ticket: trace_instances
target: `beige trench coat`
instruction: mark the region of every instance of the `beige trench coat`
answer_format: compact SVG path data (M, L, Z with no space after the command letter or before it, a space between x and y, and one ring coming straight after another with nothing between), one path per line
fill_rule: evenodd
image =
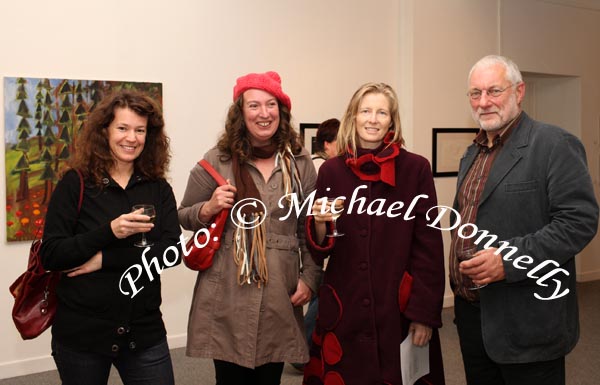
M304 331L302 307L293 307L290 298L297 288L298 278L302 280L316 293L322 272L312 259L305 245L304 226L305 208L300 219L294 213L283 221L278 220L287 214L288 208L280 209L277 203L284 194L281 167L277 166L266 183L259 171L251 163L250 172L268 211L266 222L268 279L268 284L258 288L255 283L240 286L237 282L237 267L233 259L233 237L234 225L229 217L223 234L221 247L214 259L213 266L206 271L198 273L189 317L187 341L187 355L222 360L250 368L273 362L305 362L309 359ZM185 229L195 231L205 225L198 220L198 213L202 205L209 200L217 184L204 169L197 165L191 170L185 193L178 211L180 223ZM304 150L295 158L306 196L315 189L316 173L309 154ZM235 182L230 158L223 161L218 150L214 148L204 156L224 178Z

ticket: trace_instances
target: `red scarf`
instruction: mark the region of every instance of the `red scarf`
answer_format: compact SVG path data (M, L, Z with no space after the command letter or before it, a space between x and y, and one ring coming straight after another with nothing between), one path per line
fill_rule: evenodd
M394 133L390 132L386 136L381 146L373 150L361 149L357 149L357 156L355 157L351 149L348 149L348 156L345 161L346 165L362 180L369 181L381 181L395 187L395 158L400 154L400 147L397 142L391 143Z

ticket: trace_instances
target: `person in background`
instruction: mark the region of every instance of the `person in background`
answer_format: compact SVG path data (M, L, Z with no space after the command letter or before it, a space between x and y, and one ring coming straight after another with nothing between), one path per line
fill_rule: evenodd
M89 116L82 131L77 138L74 156L68 163L69 169L58 183L48 205L41 252L43 266L48 270L63 271L57 290L58 306L52 329L52 353L63 385L102 385L107 383L112 364L116 367L124 384L166 385L174 383L173 370L160 308L161 300L160 273L164 267L163 254L167 248L176 246L181 232L178 221L175 200L171 187L165 178L170 158L168 139L165 134L163 116L159 107L149 96L133 91L119 91L104 98ZM150 265L152 279L146 274L133 274L137 291L133 297L131 289L121 283L121 276L135 265L142 266L143 252L147 261L159 261ZM157 213L154 222L140 211L130 212L135 204L153 204ZM81 180L75 170L81 171L85 184L82 206L78 213ZM153 246L147 248L135 247L134 243L140 240L142 232ZM179 253L173 260L173 253L169 253L169 266L180 263Z
M575 257L596 234L598 223L598 208L586 162L585 150L579 139L560 128L531 119L520 107L526 88L516 64L508 58L492 55L479 60L471 69L468 79L468 94L473 118L481 128L473 144L468 147L460 162L454 209L460 213L463 223L470 223L495 236L486 238L484 242L475 243L475 238L462 238L453 230L449 264L451 285L455 295L455 317L468 385L565 385L565 356L576 344L579 334ZM467 250L474 245L479 249L471 259L462 261Z
M397 95L391 87L383 83L367 83L360 87L352 97L341 122L337 139L338 156L326 161L319 170L313 215L307 218L307 234L309 248L318 264L329 257L323 283L319 291L319 307L310 360L304 371L304 385L330 383L351 385L378 384L401 384L400 345L406 338L417 347L429 344L430 373L416 383L444 385L444 378L438 330L441 325L441 314L445 280L442 238L440 230L426 226L426 212L436 205L436 194L430 165L427 159L404 150ZM337 229L344 236L330 237L332 216L332 209L343 210L337 222ZM323 202L324 197L333 198L340 197L343 209L336 204ZM388 217L385 213L389 211L397 217Z
M322 164L328 159L337 155L337 134L339 129L340 121L335 118L331 118L322 122L317 129L315 146L316 144L316 152L311 156L317 172Z
M213 217L224 209L237 208L229 217L222 235L221 245L210 268L198 273L189 317L187 355L213 359L217 385L280 385L284 362L308 362L308 353L303 324L303 306L309 302L321 279L321 270L312 259L304 243L304 215L288 215L291 202L285 198L295 194L300 202L314 190L316 173L308 152L302 148L298 135L291 125L291 100L282 90L280 76L275 72L248 74L237 79L233 92L233 102L228 111L225 128L216 146L203 156L225 179L233 183L220 187L199 164L192 168L179 210L179 217L183 228L194 231L210 224ZM232 222L232 218L240 218L251 226ZM235 204L252 198L256 204Z
M337 137L340 121L335 118L331 118L322 122L317 129L316 140L316 153L311 156L317 172L322 164L328 159L337 155ZM318 298L315 294L311 300L306 311L304 319L306 331L306 336L307 342L310 348L318 310ZM304 363L292 363L292 366L298 370L304 371Z

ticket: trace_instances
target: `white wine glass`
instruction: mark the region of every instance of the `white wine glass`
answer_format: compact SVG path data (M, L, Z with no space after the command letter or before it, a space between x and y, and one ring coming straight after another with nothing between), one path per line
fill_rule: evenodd
M341 215L344 209L343 204L344 200L329 198L327 200L329 204L332 217L332 225L333 229L331 234L326 234L327 237L340 237L345 235L339 232L336 224L337 220Z
M477 245L472 245L467 248L460 254L459 254L457 259L460 261L464 261L472 259L475 255L477 253L478 249ZM488 285L486 284L478 285L473 282L472 279L466 276L463 276L463 283L468 290L478 290Z
M155 206L148 204L137 204L132 207L132 211L143 210L139 214L145 215L151 218L147 221L151 223L154 222L156 215ZM146 247L154 245L146 239L145 233L142 233L141 240L134 243L134 246L139 247Z

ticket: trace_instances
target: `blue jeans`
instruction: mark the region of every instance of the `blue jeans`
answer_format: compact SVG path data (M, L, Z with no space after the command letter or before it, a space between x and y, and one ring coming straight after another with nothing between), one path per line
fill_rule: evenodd
M109 377L111 366L114 365L117 369L124 385L174 385L174 378L171 357L166 339L155 346L141 351L124 351L113 357L95 353L77 351L63 345L52 339L52 353L63 385L106 385Z
M311 300L307 309L307 311L304 317L306 336L307 342L310 350L312 343L312 335L315 328L316 320L318 312L318 296L314 296Z

